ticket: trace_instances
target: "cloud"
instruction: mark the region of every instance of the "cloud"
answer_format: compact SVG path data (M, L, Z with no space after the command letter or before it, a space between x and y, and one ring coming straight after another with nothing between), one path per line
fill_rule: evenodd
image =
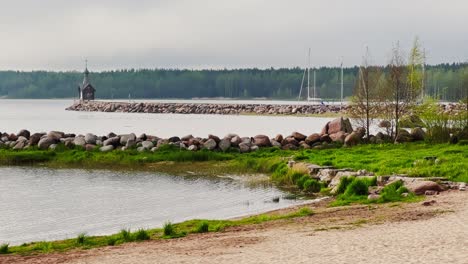
M97 70L123 68L179 67L183 68L288 67L304 65L307 48L312 47L312 65L339 65L342 55L346 65L359 64L366 45L370 47L376 63L386 63L392 44L399 40L405 48L410 46L415 36L419 36L424 46L428 51L430 63L468 60L468 50L465 46L468 41L467 16L468 2L460 0L439 1L427 0L404 1L362 0L357 1L335 0L268 0L181 0L147 1L113 0L95 1L23 0L3 3L0 12L0 69L22 69L78 70L82 68L84 58L89 58L91 66Z

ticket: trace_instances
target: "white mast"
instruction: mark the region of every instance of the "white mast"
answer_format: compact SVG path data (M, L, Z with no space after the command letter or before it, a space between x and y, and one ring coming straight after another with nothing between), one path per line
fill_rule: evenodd
M315 101L317 97L316 96L316 71L314 68L314 81L313 79L314 83L314 90L313 93L314 99Z
M341 66L341 98L340 109L342 108L343 104L343 85L344 87L343 82L343 59L342 57Z
M309 47L308 56L308 62L307 75L308 73L307 80L307 99L309 102L310 98L310 56L311 50Z
M426 80L425 73L426 55L425 49L423 49L423 56L422 73L422 83L421 92L422 96L421 100L424 100L425 92L425 84Z

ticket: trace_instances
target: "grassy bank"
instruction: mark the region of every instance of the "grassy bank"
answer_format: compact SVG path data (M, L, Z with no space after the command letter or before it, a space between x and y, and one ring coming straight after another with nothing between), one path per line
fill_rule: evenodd
M223 153L224 152L202 151L194 152L165 147L155 152L139 152L135 150L104 152L94 151L85 151L81 149L68 149L61 147L54 151L44 151L35 149L16 151L9 149L0 149L0 165L43 165L51 167L104 168L151 170L168 170L172 172L182 171L187 169L216 174L225 173L266 173L272 175L272 180L283 183L293 183L287 174L287 161L290 157L297 161L304 161L320 165L334 166L338 168L365 169L379 175L404 174L417 177L444 177L450 180L468 182L468 145L458 144L454 145L446 144L409 143L405 144L386 144L360 145L350 148L309 149L307 150L289 151L272 148L261 149L256 152L241 154L235 151Z
M313 211L305 207L294 212L279 214L264 214L252 216L237 220L191 220L176 224L167 222L163 228L151 229L141 229L134 231L124 229L115 234L104 236L88 236L84 233L78 234L76 238L47 242L46 241L27 243L17 246L10 247L6 244L0 245L0 254L20 254L24 255L33 254L44 253L63 252L74 249L87 249L106 246L112 246L122 244L122 243L161 239L166 239L182 237L192 233L219 232L229 227L236 227L246 225L258 224L266 222L308 216L313 215Z

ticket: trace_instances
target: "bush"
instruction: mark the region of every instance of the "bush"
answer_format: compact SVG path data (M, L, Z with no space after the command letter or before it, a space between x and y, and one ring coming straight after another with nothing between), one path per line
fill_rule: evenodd
M352 182L348 185L344 193L344 196L350 197L351 196L358 196L367 195L368 193L368 181L365 179L354 178Z
M9 244L4 244L0 245L0 254L8 254L9 252Z
M353 181L355 177L353 176L349 177L343 177L341 178L337 189L336 194L343 194L346 190L349 184Z
M315 193L320 192L321 188L322 188L322 184L318 181L314 179L309 179L305 181L303 185L303 190L308 192Z
M410 193L408 189L404 186L403 185L403 181L399 180L385 186L382 190L380 194L381 196L379 200L379 202L391 202L400 201L404 199L404 198L401 193Z
M164 236L171 236L175 234L174 227L172 223L171 222L167 222L164 224L163 231Z
M81 245L85 243L86 238L86 234L84 233L80 233L77 238L76 240L77 244L80 244Z
M113 236L109 237L108 237L106 241L107 245L112 246L113 246L117 243L118 239Z
M147 230L143 229L139 229L136 233L135 235L135 239L138 241L148 240L150 239L150 235L149 235Z
M304 183L309 179L311 178L307 175L304 175L296 181L296 184L298 188L302 190L303 188L304 190Z
M133 241L130 230L128 229L123 229L120 231L120 235L123 241L128 242Z
M203 221L199 223L196 230L197 233L204 233L209 232L209 223L205 221Z

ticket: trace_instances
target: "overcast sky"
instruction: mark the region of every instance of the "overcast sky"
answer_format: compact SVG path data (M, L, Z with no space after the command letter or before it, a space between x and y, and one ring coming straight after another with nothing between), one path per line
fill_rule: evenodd
M374 62L380 64L386 63L393 44L397 41L408 51L416 35L427 50L428 63L432 64L444 62L468 62L468 0L152 0L0 0L0 69L29 70L83 70L85 57L89 59L89 67L91 71L128 68L207 68L282 67L305 66L308 47L312 49L312 66L330 66L339 65L342 56L346 66L360 64L366 45L370 49Z

